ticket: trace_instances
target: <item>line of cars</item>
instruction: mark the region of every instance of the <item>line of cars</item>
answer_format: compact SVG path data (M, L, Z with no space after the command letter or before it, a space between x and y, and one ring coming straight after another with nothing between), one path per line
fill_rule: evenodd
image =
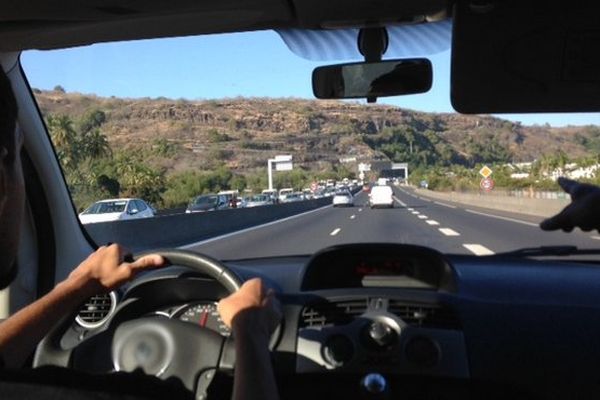
M345 186L340 187L330 186L325 188L319 188L314 191L307 189L303 191L295 191L291 188L285 188L278 190L264 189L262 193L241 197L237 190L222 191L215 194L202 194L192 199L186 208L185 213L205 212L235 208L247 208L307 200L315 198L333 197L333 206L353 206L353 196L349 188ZM157 210L141 198L120 198L102 200L94 203L78 215L82 224L128 220L154 217Z

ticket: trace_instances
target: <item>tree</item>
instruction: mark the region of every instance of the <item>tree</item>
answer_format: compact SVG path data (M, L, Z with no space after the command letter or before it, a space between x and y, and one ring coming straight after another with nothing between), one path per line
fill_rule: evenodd
M106 115L103 110L96 109L92 109L87 111L81 119L79 125L79 129L82 134L88 133L89 132L96 128L99 128L106 120Z
M73 126L72 120L66 115L49 115L47 119L47 124L52 141L57 151L58 157L62 165L68 168L74 167L78 160L79 155L79 151L76 132Z
M83 135L81 139L81 148L83 152L83 157L89 157L93 159L96 159L108 156L111 154L111 149L107 137L97 128Z

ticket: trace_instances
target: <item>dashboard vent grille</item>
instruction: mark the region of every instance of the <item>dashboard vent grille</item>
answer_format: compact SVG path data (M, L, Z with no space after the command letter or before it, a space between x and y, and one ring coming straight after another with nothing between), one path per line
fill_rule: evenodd
M351 322L354 318L359 316L365 312L368 304L366 298L344 301L319 303L306 307L302 310L300 327L321 327L333 325L343 325Z
M396 315L406 323L410 325L429 328L450 329L460 329L460 320L454 311L448 306L408 303L390 299L389 303L388 312Z
M76 318L76 322L83 327L88 328L95 328L107 321L114 311L116 307L116 295L113 291L107 294L95 295L87 300L80 309Z

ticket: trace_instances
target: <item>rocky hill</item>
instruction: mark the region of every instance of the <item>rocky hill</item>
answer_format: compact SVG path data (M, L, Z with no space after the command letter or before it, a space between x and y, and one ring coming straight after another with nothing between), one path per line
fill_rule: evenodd
M43 115L66 114L76 121L90 110L102 110L107 117L101 128L113 148L136 150L143 147L154 146L161 137L179 149L170 157L156 161L170 173L192 168L207 168L218 158L233 170L262 167L268 157L283 153L293 152L295 162L311 170L325 169L342 158L361 160L390 159L403 162L407 152L416 159L418 153L425 162L445 161L467 164L497 157L516 162L531 161L541 156L562 150L572 158L596 154L600 129L594 126L558 128L547 126L527 126L488 116L470 116L455 114L438 114L418 112L385 105L365 105L347 102L289 99L243 98L200 101L174 100L164 98L150 99L103 98L92 95L34 90Z

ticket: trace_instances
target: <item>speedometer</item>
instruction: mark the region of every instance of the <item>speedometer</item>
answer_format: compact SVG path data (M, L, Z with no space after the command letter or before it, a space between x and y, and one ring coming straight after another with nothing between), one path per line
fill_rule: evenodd
M175 312L174 317L182 321L188 322L199 326L213 330L224 336L229 336L231 332L221 319L217 309L217 304L214 302L201 302L203 303L198 303L187 305Z

